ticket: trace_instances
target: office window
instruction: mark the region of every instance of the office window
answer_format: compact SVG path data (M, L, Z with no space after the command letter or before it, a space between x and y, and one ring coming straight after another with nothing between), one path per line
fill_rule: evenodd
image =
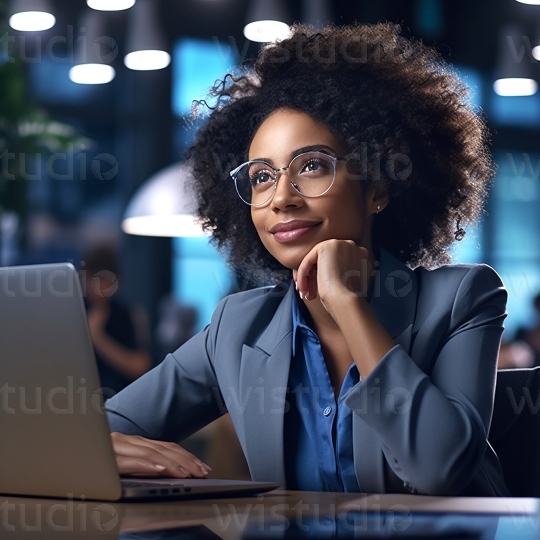
M175 154L180 158L195 136L198 129L205 121L204 116L195 121L189 117L193 100L204 99L208 91L214 84L217 79L221 79L236 65L236 56L230 46L213 40L181 39L174 45L172 63L172 111L179 119L174 134L174 142ZM236 292L237 288L222 256L209 242L207 237L199 238L174 238L173 243L173 282L174 294L178 301L196 307L198 315L196 331L201 329L210 322L211 316L218 302L229 293ZM207 99L208 104L213 104L215 100Z
M484 258L485 256L483 246L483 224L482 221L473 227L466 228L466 235L463 240L455 243L453 245L449 251L452 257L452 263L457 264L474 264L484 262Z
M237 292L237 287L229 272L224 260L216 249L209 243L207 238L173 238L173 278L174 296L179 302L196 307L198 316L195 331L201 330L210 322L212 314L216 306L223 297L233 292Z
M493 123L500 124L504 124L536 128L540 122L540 96L538 93L531 96L500 96L494 92L490 92L490 107L488 111L488 116Z
M492 214L490 224L492 231L492 248L491 258L494 268L499 272L508 291L508 317L506 323L505 339L510 339L518 326L531 324L534 320L534 310L532 306L532 298L540 291L540 238L538 233L540 226L538 179L540 172L540 155L514 152L498 152L495 157L499 168L495 180L491 196L490 210Z
M228 71L236 65L236 55L229 45L210 40L182 39L175 44L173 51L172 69L173 77L172 108L175 115L180 117L190 113L193 100L205 98L208 91L214 84L217 79L222 79Z

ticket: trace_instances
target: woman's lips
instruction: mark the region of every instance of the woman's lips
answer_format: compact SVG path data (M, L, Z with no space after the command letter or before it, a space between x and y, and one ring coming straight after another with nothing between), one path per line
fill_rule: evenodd
M301 237L309 232L321 223L299 223L296 225L289 225L285 227L277 227L278 230L272 233L275 239L279 242L283 243L293 241Z

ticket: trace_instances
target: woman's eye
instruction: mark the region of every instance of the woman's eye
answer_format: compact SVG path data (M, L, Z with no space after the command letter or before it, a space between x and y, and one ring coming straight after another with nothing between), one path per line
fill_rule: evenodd
M250 176L250 183L253 185L261 184L272 181L272 177L268 171L258 171Z
M301 172L313 172L326 173L330 168L330 164L325 160L321 158L313 158L306 162L303 166Z

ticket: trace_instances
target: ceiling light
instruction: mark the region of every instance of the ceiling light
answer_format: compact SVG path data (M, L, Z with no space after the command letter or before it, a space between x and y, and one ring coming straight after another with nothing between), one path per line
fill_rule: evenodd
M125 65L130 69L135 70L153 70L162 69L168 66L170 62L170 56L166 49L167 49L164 37L164 33L160 27L158 20L158 16L156 3L152 0L138 0L129 14L127 36L126 40L127 44L126 48L127 52L124 61Z
M289 20L289 15L286 7L282 0L252 0L248 14L246 26L244 28L244 34L247 39L258 42L272 42L286 38L289 33L289 25L284 21Z
M115 76L115 71L113 67L106 64L92 63L86 63L73 66L69 72L69 78L74 82L80 84L104 84L113 80Z
M50 29L55 24L56 20L52 12L52 6L48 0L12 0L10 7L10 11L11 15L9 19L9 24L14 30L23 31L41 31Z
M503 79L499 79L494 82L494 91L501 96L525 96L534 95L538 89L538 85L535 80L526 78L505 78Z
M79 84L104 84L113 80L115 76L115 70L110 64L116 57L118 53L118 48L115 41L110 37L105 35L105 23L104 14L98 11L87 9L83 15L80 26L80 36L76 39L77 47L75 53L76 65L70 69L69 76L72 81Z
M289 27L286 23L273 20L260 20L247 24L244 28L244 34L247 39L258 42L272 42L286 38L289 32Z
M517 0L518 2L526 4L536 5L540 5L540 0Z
M170 55L166 51L156 50L142 50L129 53L125 56L124 61L125 64L129 69L142 71L147 70L155 70L164 68L168 66L171 59Z
M530 47L527 47L524 41L527 37L524 31L518 25L506 25L501 29L499 37L499 48L493 88L498 95L505 96L527 96L535 94L539 87L534 79L534 73L533 66L537 63L533 56L529 54Z
M91 8L96 10L107 11L118 11L127 9L131 8L135 4L135 0L87 0L87 5Z

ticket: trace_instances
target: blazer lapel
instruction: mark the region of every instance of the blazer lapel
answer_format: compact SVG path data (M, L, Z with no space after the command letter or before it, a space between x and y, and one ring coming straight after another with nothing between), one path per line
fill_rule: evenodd
M380 263L375 275L374 285L370 305L378 319L396 343L402 346L406 353L410 353L413 334L413 325L415 318L417 294L417 280L414 272L384 249L380 248ZM385 491L384 472L384 456L379 439L373 431L362 419L360 415L353 414L353 420L354 462L357 479L362 492L380 493Z
M284 415L287 411L286 397L292 350L292 295L295 289L291 286L278 306L272 320L253 347L244 344L242 353L239 390L242 403L248 404L244 411L244 449L252 477L260 481L273 481L285 485L284 449L283 444Z

